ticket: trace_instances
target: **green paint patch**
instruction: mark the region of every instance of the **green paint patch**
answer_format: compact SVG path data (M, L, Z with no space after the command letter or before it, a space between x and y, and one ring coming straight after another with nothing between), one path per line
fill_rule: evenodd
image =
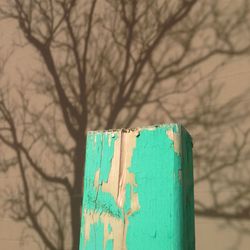
M85 173L84 188L83 206L87 211L91 212L93 211L101 213L107 213L117 218L122 218L122 210L118 207L114 198L111 194L107 192L103 192L101 187L103 182L107 182L111 166L111 162L114 154L114 143L117 138L117 134L109 135L111 134L106 134L102 135L101 133L89 133L87 141L86 167ZM100 174L99 185L97 189L95 186L95 176L99 168L100 170Z
M104 235L104 226L99 219L98 223L90 225L90 239L85 242L84 250L92 250L103 249ZM91 240L94 239L96 240Z
M116 250L112 248L115 247L113 245L113 240L108 240L106 244L106 249L104 250Z
M180 244L180 232L177 219L173 213L174 210L177 216L182 217L181 212L178 206L178 201L175 197L180 195L181 188L177 186L176 178L178 175L178 167L180 164L180 157L175 154L172 145L172 140L166 136L167 127L160 127L154 130L145 129L140 131L140 137L137 139L130 170L136 176L137 190L141 209L134 216L129 218L129 222L127 236L126 240L128 249L142 249L147 250L154 249L165 250L167 245L171 249L181 249L173 245Z
M111 233L112 232L112 228L110 224L108 224L108 233Z
M131 208L131 185L129 184L127 184L125 188L126 197L124 206L124 210L125 214L127 214Z

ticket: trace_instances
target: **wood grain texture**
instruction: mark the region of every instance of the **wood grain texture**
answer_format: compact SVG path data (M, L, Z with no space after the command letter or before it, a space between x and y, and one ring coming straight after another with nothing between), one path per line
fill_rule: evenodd
M84 181L84 191L82 211L80 250L150 250L154 249L161 250L195 250L194 229L194 208L193 185L192 146L191 138L184 128L175 124L125 130L103 131L89 132L87 139L86 167Z

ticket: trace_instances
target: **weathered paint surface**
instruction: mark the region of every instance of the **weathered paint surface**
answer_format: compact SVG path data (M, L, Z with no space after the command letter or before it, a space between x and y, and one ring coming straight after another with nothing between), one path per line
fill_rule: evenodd
M150 250L154 249L161 250L195 250L194 235L194 210L192 156L192 142L188 133L180 125L172 124L132 130L123 130L96 132L89 132L87 139L86 165L84 181L84 191L82 211L80 250Z

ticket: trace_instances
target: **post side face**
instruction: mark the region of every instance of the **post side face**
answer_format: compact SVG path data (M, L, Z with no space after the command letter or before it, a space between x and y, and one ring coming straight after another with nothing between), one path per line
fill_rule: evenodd
M195 227L194 204L194 193L193 170L193 162L192 149L193 145L192 140L190 136L185 129L182 128L181 136L182 144L182 154L181 152L182 160L182 176L183 182L182 186L183 190L183 216L184 220L183 227L183 234L184 234L183 238L184 240L183 249L188 250L195 250Z
M190 155L183 157L182 152L190 152L186 148L189 144L184 142L180 125L164 125L163 126L126 131L92 132L88 134L87 142L86 165L84 183L84 195L83 199L80 250L137 250L141 249L148 250L156 249L161 250L194 250L193 239L186 239L194 237L192 222L188 219L193 220L193 206L186 204L193 201L192 176L189 172L193 165L185 164L190 160ZM188 212L184 211L187 207Z

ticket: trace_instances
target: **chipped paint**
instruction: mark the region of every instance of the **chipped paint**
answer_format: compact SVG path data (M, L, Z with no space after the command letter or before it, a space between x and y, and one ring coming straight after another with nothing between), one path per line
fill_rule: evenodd
M85 246L89 246L87 245L90 244L90 236L91 231L90 230L92 225L95 229L100 222L103 226L103 235L102 240L103 240L101 249L106 249L106 246L109 241L112 241L114 249L124 249L122 245L122 241L118 239L121 239L123 235L123 230L124 226L123 221L113 217L106 213L99 214L99 213L85 211L84 216L84 224L85 222L84 232Z
M120 162L121 152L120 147L121 149L121 132L117 132L117 139L113 132L110 138L116 138L114 146L114 153L112 158L110 172L109 171L108 181L102 183L102 191L105 192L112 194L113 198L116 200L117 195L118 196L119 176L119 172L117 168L118 165L119 167Z
M153 249L194 250L193 195L192 165L190 161L192 157L191 139L179 125L161 125L140 129L116 130L100 132L89 132L87 140L86 162L81 233L81 237L79 250L133 250L140 249L149 250ZM191 200L193 204L185 204L186 200Z
M179 131L176 131L176 132L173 130L167 130L166 133L169 138L173 141L174 149L177 154L181 154L181 136Z
M99 182L100 174L100 170L99 168L95 174L94 182L94 186L97 190L99 187Z
M138 135L138 131L136 130L137 131L133 131L126 133L122 133L121 136L121 145L120 152L124 152L120 155L120 159L119 180L119 184L117 200L118 204L119 207L123 207L125 200L125 188L127 184L130 184L132 188L132 201L130 202L136 202L138 203L133 206L137 208L135 209L139 209L139 207L138 200L134 198L134 194L133 190L137 185L135 181L135 177L133 173L129 172L129 168L131 164L131 162L133 151L136 146L136 139Z

